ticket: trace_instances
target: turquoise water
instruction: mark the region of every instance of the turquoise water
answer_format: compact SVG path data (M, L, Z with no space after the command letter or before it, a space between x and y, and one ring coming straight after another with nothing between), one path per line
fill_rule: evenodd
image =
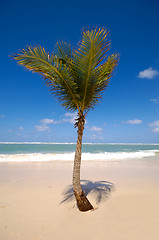
M66 160L73 160L74 153L76 148L76 144L69 144L37 143L0 143L0 162L15 161L37 161ZM116 160L134 158L142 158L154 156L159 153L159 144L83 144L82 149L83 154L82 155L84 160Z
M36 153L67 153L74 152L76 148L76 144L49 144L36 143L32 144L0 144L0 154L17 154ZM117 144L83 144L82 147L82 151L85 153L94 153L115 152L135 152L143 150L155 150L159 151L159 145L155 145L149 144L151 145L145 144Z

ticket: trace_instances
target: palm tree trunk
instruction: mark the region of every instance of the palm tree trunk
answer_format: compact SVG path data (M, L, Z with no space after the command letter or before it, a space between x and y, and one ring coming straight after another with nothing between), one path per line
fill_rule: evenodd
M75 196L77 203L78 209L81 211L88 211L92 209L93 209L93 207L85 195L81 186L80 181L80 175L81 159L81 155L82 141L84 126L85 121L85 117L84 116L80 114L82 116L79 116L78 121L78 122L74 125L78 127L78 136L75 155L74 161L73 176L73 188Z

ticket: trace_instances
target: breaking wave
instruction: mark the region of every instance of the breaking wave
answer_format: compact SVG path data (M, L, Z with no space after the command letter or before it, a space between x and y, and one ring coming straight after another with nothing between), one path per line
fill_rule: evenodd
M74 152L70 152L72 153L56 153L58 154L52 153L37 153L17 154L0 154L0 162L38 162L57 161L73 161L74 157ZM142 151L130 152L114 152L94 153L83 153L82 156L82 161L120 161L128 159L141 159L147 157L152 157L156 155L158 151L156 150L140 150Z

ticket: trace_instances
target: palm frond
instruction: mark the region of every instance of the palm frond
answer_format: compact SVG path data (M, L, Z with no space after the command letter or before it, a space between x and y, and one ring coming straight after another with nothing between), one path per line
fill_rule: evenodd
M58 43L57 41L56 48L55 52L57 56L63 63L67 63L71 60L72 56L72 52L71 45L66 43L66 42L61 41L61 42L59 41Z
M105 80L106 76L103 74L107 74L107 79L110 74L108 74L108 73L113 71L113 67L107 64L107 71L103 72L98 70L101 69L100 64L106 59L107 55L106 55L110 47L110 42L108 39L108 34L109 32L105 29L97 29L97 28L94 30L85 30L83 31L82 40L77 49L74 53L73 56L71 64L72 72L74 79L77 80L77 84L79 93L81 97L81 110L83 111L90 106L95 105L96 101L92 100L92 104L88 104L89 102L92 98L92 96L96 96L96 100L102 97L101 96L96 93L100 91L95 91L98 79L98 78L102 78L102 73ZM110 62L109 58L107 61ZM94 92L96 94L93 94L93 90ZM104 83L102 86L104 87ZM107 85L106 83L105 88Z
M94 77L95 78L91 79L92 84L90 84L88 89L87 91L87 95L85 105L85 109L89 110L90 108L94 108L94 107L100 100L103 96L103 92L106 90L109 83L109 80L112 76L119 60L119 56L118 54L114 54L110 56L109 56L106 62L94 70Z
M99 102L103 95L104 90L107 88L110 78L113 74L119 60L119 54L114 54L107 57L107 53L110 48L110 42L108 39L109 32L105 29L101 28L96 28L92 30L83 30L82 35L82 39L76 50L72 50L71 45L64 42L58 42L55 49L56 53L49 54L45 49L40 46L23 49L17 54L13 55L12 58L18 61L18 63L33 72L36 72L43 76L47 85L48 85L52 94L54 94L65 107L70 110L77 110L80 112L87 112Z
M13 59L17 60L19 64L23 66L29 70L36 72L42 75L46 81L46 84L50 87L50 91L55 94L65 107L70 110L70 109L74 110L79 109L78 103L76 100L76 84L71 77L69 68L58 59L56 55L52 53L50 57L46 50L40 46L37 47L28 47L27 49L23 49L17 54L12 56Z

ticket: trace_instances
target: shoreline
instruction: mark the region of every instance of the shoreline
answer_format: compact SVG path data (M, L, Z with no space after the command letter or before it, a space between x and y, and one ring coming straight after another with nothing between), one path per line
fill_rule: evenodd
M71 143L67 142L60 142L62 143L58 142L0 142L0 144L76 144L76 142L69 142ZM134 143L123 143L125 142L121 143L88 143L84 142L81 144L101 144L102 146L102 144L106 145L104 144L108 145L106 144L111 145L159 145L159 143L141 143L143 142L137 143L132 142Z

